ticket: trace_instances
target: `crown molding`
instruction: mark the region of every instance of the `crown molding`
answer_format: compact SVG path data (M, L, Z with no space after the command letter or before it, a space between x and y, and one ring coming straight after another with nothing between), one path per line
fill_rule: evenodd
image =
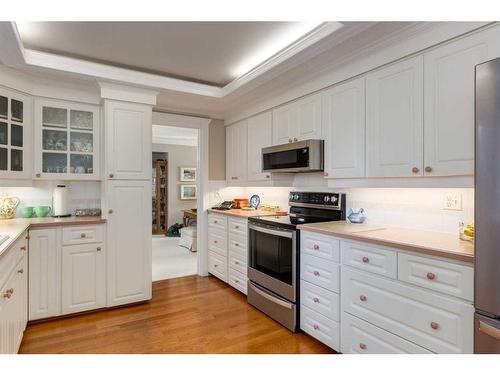
M136 87L132 87L127 85L121 85L113 83L99 81L98 83L100 87L102 99L110 99L115 100L126 101L151 105L153 106L156 105L156 98L159 93L160 92Z
M0 61L5 65L13 67L15 66L22 65L25 63L24 49L16 26L14 22L0 22Z

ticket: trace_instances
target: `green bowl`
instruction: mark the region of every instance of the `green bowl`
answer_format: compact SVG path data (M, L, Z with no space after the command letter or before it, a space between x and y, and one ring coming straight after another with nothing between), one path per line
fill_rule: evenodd
M50 213L51 209L51 207L49 206L37 206L34 208L34 212L37 217L45 217Z
M21 217L24 218L31 218L33 215L34 211L34 207L30 206L25 206L27 207L21 207L19 211Z

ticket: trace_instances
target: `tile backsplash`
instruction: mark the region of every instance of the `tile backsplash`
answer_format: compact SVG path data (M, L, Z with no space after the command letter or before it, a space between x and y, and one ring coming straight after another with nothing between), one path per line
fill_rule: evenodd
M0 187L0 197L9 196L15 196L21 199L15 217L19 217L19 207L29 206L44 205L52 206L52 192L54 187L62 182L50 181L34 181L32 187ZM68 205L72 214L76 208L101 208L101 203L100 182L94 181L73 181L63 183L68 186Z
M288 210L288 195L291 190L302 191L339 191L347 194L347 208L359 209L364 208L367 215L367 223L382 224L454 233L458 232L458 221L470 222L474 217L474 189L470 188L354 188L334 190L327 188L301 188L297 186L293 188L277 187L228 187L220 189L219 192L223 200L249 197L254 194L258 194L261 198L261 202L279 204L282 209ZM462 199L462 209L456 211L443 209L445 195L452 192L459 193Z

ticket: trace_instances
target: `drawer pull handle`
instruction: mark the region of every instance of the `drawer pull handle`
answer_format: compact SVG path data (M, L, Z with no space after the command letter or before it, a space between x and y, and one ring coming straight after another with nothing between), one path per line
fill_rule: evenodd
M81 233L80 237L82 238L86 238L86 234L85 233Z
M268 174L266 176L266 178L270 179L268 178L272 177Z
M362 343L360 343L359 346L360 349L365 350L366 350L367 347L366 344Z
M319 248L319 245L316 244L313 246L314 250L319 250L320 246Z
M319 303L319 298L315 297L314 296L313 300L315 303Z
M234 280L235 283L239 283L239 280Z
M315 271L312 273L316 276L319 276L320 275L319 271Z
M235 261L235 264L237 265L241 264L237 261Z
M11 297L11 293L7 292L6 292L3 294L3 298L6 299L12 298Z
M219 222L216 220L214 220L214 224L217 224Z
M365 263L369 263L369 258L365 256L362 257L362 262Z
M26 250L26 246L22 246L21 248L20 246L20 250L25 251Z
M97 251L101 251L101 247L97 247L96 249Z
M434 273L430 272L428 272L426 276L428 278L426 279L433 280L434 280L436 276L435 275Z
M216 264L213 266L216 268L219 266Z
M109 214L113 214L113 209L109 209L108 212Z
M110 173L109 176L109 178L114 178L114 174L112 173Z
M217 244L219 242L216 240L214 240L214 244Z
M236 246L234 247L239 247L239 244L237 243L233 244Z
M360 301L364 302L367 301L367 297L364 295L360 295L360 298L359 296Z
M480 321L479 324L479 331L497 340L500 340L500 330L482 321Z
M413 167L412 170L413 173L418 173L419 172L419 168L415 167Z
M315 330L319 330L319 325L318 324L314 324L313 327Z
M16 272L19 274L23 274L24 272L24 270L22 269L20 269Z
M431 322L431 323L430 325L433 330L437 330L439 328L439 324L435 322Z
M239 229L239 225L235 225L234 229L235 227L235 229Z

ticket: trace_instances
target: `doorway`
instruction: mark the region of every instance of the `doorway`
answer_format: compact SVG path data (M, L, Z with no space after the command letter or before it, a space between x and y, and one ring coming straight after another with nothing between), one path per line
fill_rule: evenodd
M197 247L197 209L198 149L198 129L159 125L153 125L152 158L153 163L152 168L152 226L153 230L152 247L152 279L156 281L197 274L198 270Z

